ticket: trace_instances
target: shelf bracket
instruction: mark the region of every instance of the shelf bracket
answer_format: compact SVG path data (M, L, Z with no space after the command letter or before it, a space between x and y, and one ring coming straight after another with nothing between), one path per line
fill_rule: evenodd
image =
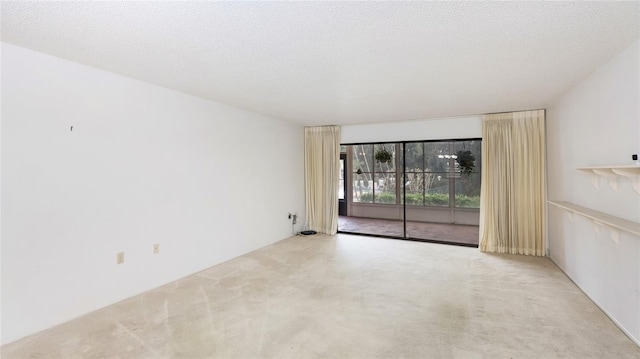
M613 173L628 178L631 182L633 188L636 192L640 194L640 170L637 168L612 168Z
M593 170L589 169L590 170L582 170L589 176L591 184L595 189L599 189L599 176Z
M594 220L591 221L593 221L593 225L594 231L598 234L600 234L600 227L606 227L609 231L610 237L617 245L619 242L619 231L618 229L602 223L598 221Z
M610 236L613 241L617 244L619 244L619 230L614 228L608 227L610 232Z
M609 170L597 169L593 169L593 173L597 174L595 175L600 175L604 177L609 180L609 185L614 192L617 192L618 188L617 176L613 171Z
M598 222L594 220L592 220L592 223L593 229L596 234L600 234L600 228L602 224L603 223Z

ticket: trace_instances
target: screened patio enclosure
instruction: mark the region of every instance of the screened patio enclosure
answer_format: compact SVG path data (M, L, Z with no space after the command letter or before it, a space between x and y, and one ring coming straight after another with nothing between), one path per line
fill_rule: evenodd
M465 233L463 242L468 243L474 239L477 246L477 227L479 222L480 185L482 164L480 139L350 144L343 146L345 177L344 199L346 210L339 222L339 231L345 232L378 235L408 239L446 241L447 231L454 237ZM378 220L378 224L367 223L365 219ZM435 225L442 227L434 232ZM427 229L429 224L433 224L432 228Z

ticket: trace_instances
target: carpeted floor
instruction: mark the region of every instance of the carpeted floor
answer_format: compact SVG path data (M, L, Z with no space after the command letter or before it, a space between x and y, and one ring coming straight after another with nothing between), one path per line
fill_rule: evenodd
M4 346L0 350L2 359L28 358L640 358L640 348L621 332L548 258L512 255L483 254L474 248L346 235L292 237L53 328Z
M435 223L415 222L407 221L407 234L408 238L420 239L463 244L477 246L479 242L479 227L470 225L446 224ZM354 217L340 216L338 224L338 230L342 232L397 237L403 237L404 226L403 221Z

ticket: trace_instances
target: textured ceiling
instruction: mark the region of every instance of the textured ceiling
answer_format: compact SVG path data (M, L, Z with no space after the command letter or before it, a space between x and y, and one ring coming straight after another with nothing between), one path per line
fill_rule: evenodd
M450 116L547 107L556 98L639 37L640 4L636 2L258 2L2 2L1 28L3 41L166 87L268 115L309 125L365 123Z

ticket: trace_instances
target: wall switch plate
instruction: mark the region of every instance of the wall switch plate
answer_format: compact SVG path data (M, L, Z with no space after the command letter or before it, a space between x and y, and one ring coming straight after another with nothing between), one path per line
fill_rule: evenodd
M155 243L157 244L154 244L153 248L153 252L154 254L158 254L159 252L159 243Z
M117 258L116 262L117 264L121 264L124 263L124 252L118 252L117 254Z

